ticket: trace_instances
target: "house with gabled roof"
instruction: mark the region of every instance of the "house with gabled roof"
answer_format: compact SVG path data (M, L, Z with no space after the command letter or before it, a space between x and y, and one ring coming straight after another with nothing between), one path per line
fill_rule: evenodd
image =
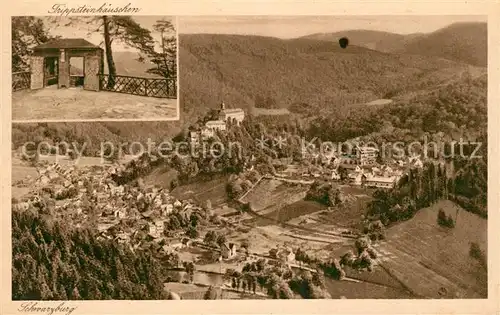
M237 253L237 248L236 244L232 243L223 243L221 247L221 254L222 258L226 259L230 259L235 257Z

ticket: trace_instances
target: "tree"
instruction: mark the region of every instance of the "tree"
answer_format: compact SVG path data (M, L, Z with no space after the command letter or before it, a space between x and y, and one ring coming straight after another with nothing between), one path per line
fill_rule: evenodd
M447 216L443 209L439 209L437 220L438 224L443 227L452 228L455 226L455 223L451 215L449 215Z
M210 230L205 234L204 241L207 245L211 245L216 243L218 237L216 232L212 230Z
M169 223L169 228L173 230L177 230L181 228L181 224L179 220L176 216L170 216Z
M278 250L275 248L273 248L269 250L269 256L272 258L277 258L277 256Z
M191 282L193 281L195 269L195 266L193 262L184 262L184 267L187 274L189 275L190 281Z
M221 246L227 242L227 240L224 234L220 234L219 236L218 234L217 241L216 240L217 244L217 245Z
M189 226L186 232L186 235L193 239L194 239L199 237L199 233L195 227L193 226Z
M208 290L206 292L204 296L204 300L215 300L219 297L218 296L217 292L214 286L210 286Z
M177 68L177 40L174 27L172 23L165 19L157 21L153 26L154 30L160 33L161 37L159 44L160 44L160 52L155 51L153 46L143 51L149 56L151 62L155 64L155 67L148 69L147 72L149 73L158 75L168 79L176 77Z
M249 253L249 251L250 243L248 239L244 239L241 244L241 248L244 248L247 256Z
M68 152L68 156L72 161L77 159L78 156L76 152L74 151L76 150L69 150Z
M163 273L163 264L151 255L150 250L132 253L128 247L118 247L116 244L99 240L93 232L84 228L74 229L63 222L41 216L37 213L14 211L12 217L12 234L14 238L13 244L12 299L17 300L81 299L86 300L109 299L162 299L164 290L160 280Z
M25 71L29 68L29 62L27 58L31 54L34 47L55 38L49 34L49 30L41 18L30 16L14 16L12 19L12 26L11 30L12 37L11 41L12 51L12 72Z

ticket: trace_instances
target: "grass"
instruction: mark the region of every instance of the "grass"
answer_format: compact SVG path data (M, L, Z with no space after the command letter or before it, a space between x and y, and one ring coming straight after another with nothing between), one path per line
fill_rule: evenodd
M219 176L215 176L211 179L207 181L197 181L193 183L188 184L177 187L172 191L172 195L180 199L193 199L201 204L205 204L207 200L210 200L212 207L217 207L222 205L227 202L227 198L226 187L229 176L225 175L221 175Z
M278 180L270 179L264 179L245 196L242 200L243 203L249 202L252 208L252 210L262 215L269 214L277 211L285 205L293 203L301 200L305 197L308 187L301 185L291 185Z
M39 175L34 167L18 165L12 165L12 184L16 183L17 181L26 179L28 175L34 180ZM12 198L20 199L20 198L29 193L30 189L29 187L22 187L12 186L11 190Z
M338 299L342 297L349 299L410 299L415 297L412 294L402 289L374 284L373 283L363 282L358 283L346 281L337 281L327 278L326 283L327 290L334 299Z
M290 114L290 111L286 108L269 109L265 108L260 108L254 107L251 109L251 113L256 116L263 115L273 116L280 115L286 115Z
M371 101L366 103L366 105L384 105L392 103L393 101L389 99L376 99L378 100Z
M171 182L176 178L178 173L176 170L163 168L162 167L158 167L150 174L147 175L144 179L144 183L147 185L159 185L164 188L170 190L171 186Z
M470 242L476 242L484 252L487 248L487 221L474 214L465 211L449 201L443 201L431 207L421 210L410 220L399 224L387 230L387 242L381 244L376 251L388 253L393 257L381 263L386 269L400 280L409 288L420 296L432 298L442 297L483 298L487 297L487 271L479 262L469 256ZM451 214L455 218L458 210L458 215L455 227L450 229L441 227L437 224L437 212L442 208L448 215ZM446 293L439 294L440 288L446 288Z
M325 206L313 201L307 201L301 200L290 204L286 204L282 207L272 212L268 213L263 216L266 218L260 217L255 220L256 225L260 226L265 225L275 224L276 221L281 222L286 222L295 218L305 215L324 210L327 207Z

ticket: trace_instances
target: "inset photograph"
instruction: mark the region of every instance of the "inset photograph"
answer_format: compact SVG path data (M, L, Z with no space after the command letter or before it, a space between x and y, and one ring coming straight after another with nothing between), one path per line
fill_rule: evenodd
M161 16L84 16L68 17L16 16L12 19L12 120L17 122L38 121L102 121L125 120L175 120L179 119L177 72L177 34L175 17Z

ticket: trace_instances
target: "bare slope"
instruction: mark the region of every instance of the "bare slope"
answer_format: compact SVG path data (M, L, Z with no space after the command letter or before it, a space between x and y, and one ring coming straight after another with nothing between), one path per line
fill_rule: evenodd
M478 261L470 257L469 253L471 241L477 243L486 255L487 247L487 221L474 214L465 211L449 201L443 201L429 208L420 210L414 218L390 228L387 232L387 242L383 243L376 248L384 258L381 265L407 286L411 291L420 296L428 298L446 297L451 298L485 298L487 294L487 271ZM437 224L437 214L440 208L457 220L455 228L450 229L441 227ZM440 294L439 290L445 289Z

